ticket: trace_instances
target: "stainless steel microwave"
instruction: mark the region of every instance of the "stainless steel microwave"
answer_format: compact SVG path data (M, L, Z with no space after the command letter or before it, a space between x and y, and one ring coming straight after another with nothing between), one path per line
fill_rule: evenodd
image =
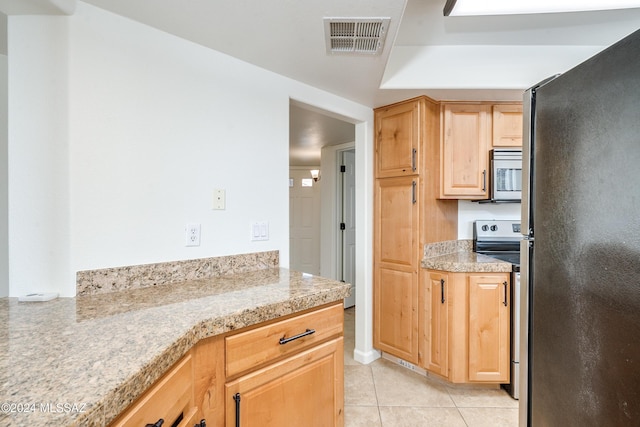
M491 152L491 199L499 201L502 200L520 200L522 196L522 149L493 149Z

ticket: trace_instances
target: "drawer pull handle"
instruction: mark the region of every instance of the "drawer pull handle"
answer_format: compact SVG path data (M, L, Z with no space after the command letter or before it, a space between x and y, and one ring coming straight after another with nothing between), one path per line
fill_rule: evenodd
M312 329L306 329L306 331L300 334L287 338L284 337L280 338L279 342L280 346L290 342L301 338L315 333L316 331Z

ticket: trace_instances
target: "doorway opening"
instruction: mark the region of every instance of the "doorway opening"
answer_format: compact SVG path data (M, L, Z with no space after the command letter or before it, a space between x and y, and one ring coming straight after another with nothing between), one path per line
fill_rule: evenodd
M292 101L290 105L289 163L290 213L290 269L301 271L351 283L355 287L355 145L355 125L311 106ZM346 302L345 307L355 305L355 288ZM310 170L320 170L319 176L314 180ZM346 172L340 171L343 165Z

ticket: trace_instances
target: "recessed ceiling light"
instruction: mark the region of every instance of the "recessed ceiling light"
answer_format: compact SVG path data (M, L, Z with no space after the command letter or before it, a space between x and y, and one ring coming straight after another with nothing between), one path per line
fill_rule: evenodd
M488 0L484 1L472 0L447 0L443 10L445 16L497 15L510 14L521 14L544 13L592 11L601 10L635 8L640 8L640 0L520 0L516 1L512 0Z

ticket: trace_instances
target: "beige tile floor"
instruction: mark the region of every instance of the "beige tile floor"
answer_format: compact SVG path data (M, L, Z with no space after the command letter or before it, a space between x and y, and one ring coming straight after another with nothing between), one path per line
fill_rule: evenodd
M355 318L355 308L345 309L345 427L509 427L516 427L518 423L518 402L514 400L502 389L483 389L461 386L454 386L437 379L425 377L381 358L368 365L362 365L353 359L355 340L354 322Z

